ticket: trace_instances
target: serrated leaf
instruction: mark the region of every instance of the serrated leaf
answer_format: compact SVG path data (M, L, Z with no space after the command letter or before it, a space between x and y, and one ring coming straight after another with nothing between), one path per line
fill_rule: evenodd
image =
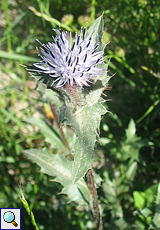
M99 128L101 116L102 115L106 113L106 110L101 104L90 107L85 107L81 112L76 115L77 121L79 124L79 130L75 133L78 135L75 141L75 146L71 151L74 156L74 161L72 167L72 172L73 184L77 181L86 173L88 169L92 167L92 160L94 153L94 147L97 135L97 129Z
M50 143L53 148L62 150L66 150L66 148L58 132L58 130L54 129L50 126L43 120L41 118L37 118L31 117L33 118L26 118L24 121L33 125L34 126L38 127L41 131L41 132L45 137L46 142Z
M74 160L72 164L72 175L73 183L77 182L87 171L89 169L92 167L92 160L94 153L94 147L97 135L97 130L99 127L101 116L102 115L106 113L106 109L99 103L94 104L96 105L88 106L84 106L74 113L70 106L63 106L61 110L61 114L63 115L63 120L67 120L67 124L70 125L75 132L76 133L76 137L75 141L74 146L71 151L74 157Z
M74 185L72 184L71 171L71 162L66 160L64 157L57 153L58 154L53 154L49 153L47 149L39 150L41 149L31 149L29 150L24 150L23 152L29 159L33 161L41 167L41 171L46 174L55 177L54 181L56 181L63 185L64 187L62 191L62 193L66 194L69 196L70 200L75 201L81 205L85 205L89 203L90 203L90 194L87 186L85 182L82 178L75 184Z

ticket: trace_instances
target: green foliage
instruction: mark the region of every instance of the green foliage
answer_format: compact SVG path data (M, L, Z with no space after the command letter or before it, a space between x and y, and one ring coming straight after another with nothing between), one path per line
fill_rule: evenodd
M159 214L160 206L159 202L160 194L160 184L156 184L151 186L143 192L134 191L133 197L134 195L134 202L137 209L140 209L136 211L141 220L146 222L149 226L149 229L153 229L158 228L160 227L159 216L160 218L160 212ZM145 226L140 223L142 227L142 229L145 229ZM139 220L136 222L140 222ZM156 200L155 198L156 196Z
M160 82L158 78L160 60L159 55L159 46L158 41L159 27L157 26L159 23L159 15L158 11L160 8L160 2L150 0L146 1L133 1L129 0L125 1L118 1L118 4L109 3L109 8L105 11L107 27L107 31L113 44L109 44L109 50L105 50L107 54L109 54L108 58L111 57L114 71L117 72L117 78L121 78L123 79L118 81L122 83L117 87L117 91L121 92L120 85L123 84L123 89L126 88L125 93L122 97L121 105L127 105L131 109L124 112L123 110L119 113L119 117L121 120L125 116L128 122L130 117L133 117L139 123L138 127L142 135L146 132L148 137L157 142L159 140L155 137L160 133L155 133L156 125L151 125L151 122L157 125L157 120L159 112L159 93L160 95L159 86ZM119 106L115 104L114 108L115 114L119 110ZM130 87L127 89L128 82ZM134 112L134 108L136 108L136 112ZM132 95L135 95L132 100ZM144 102L142 107L142 101ZM149 32L151 29L152 33ZM112 82L114 85L114 80Z
M76 184L73 185L72 181L71 172L71 162L66 160L66 158L57 153L58 154L51 154L45 149L41 150L37 149L29 149L31 150L26 150L22 152L31 160L35 162L41 167L41 171L46 174L55 177L54 181L58 182L62 184L64 188L63 187L62 193L64 193L70 196L70 200L75 201L81 205L86 205L90 203L90 196L88 188L84 180L83 179L79 180Z
M39 128L41 132L45 137L45 141L49 143L50 143L52 148L57 149L58 149L60 145L61 147L61 151L64 151L66 148L63 142L57 129L55 127L54 129L50 126L49 125L49 124L40 118L36 118L32 117L33 118L26 118L25 121L26 122L31 124Z
M159 66L160 62L159 53L160 48L159 41L159 16L160 2L151 0L89 1L73 1L69 0L65 1L59 0L16 2L3 0L0 4L1 11L0 40L1 46L0 57L1 61L0 68L1 77L0 82L0 160L1 164L0 171L0 207L21 207L23 220L22 229L33 229L31 221L19 198L20 193L19 186L23 191L29 206L29 210L33 212L39 229L53 230L53 224L55 230L62 229L67 230L94 229L88 214L82 207L77 209L75 201L68 204L68 198L64 195L58 193L63 189L60 184L51 182L51 177L39 172L39 167L27 160L22 153L23 149L35 148L40 151L39 147L47 147L51 152L51 144L50 134L53 138L56 146L52 149L53 155L57 152L57 148L62 150L64 157L68 153L61 141L60 134L57 128L49 126L41 101L53 104L52 95L58 93L47 89L42 96L43 84L38 86L41 99L35 90L31 89L33 82L21 65L28 65L37 58L35 47L35 39L39 38L44 43L49 41L52 35L51 28L58 28L59 22L64 30L75 32L88 21L88 25L104 12L104 30L103 41L106 43L110 41L105 50L107 62L110 58L109 67L110 75L117 73L111 80L112 91L108 93L112 101L104 104L106 110L112 111L103 116L100 129L100 137L95 149L96 153L93 162L96 171L101 177L102 188L97 189L104 223L104 229L154 229L159 228L159 177L160 173L159 164L160 136L159 121L159 99L160 91ZM65 127L65 134L71 147L74 146L74 138ZM54 100L58 113L62 104L56 95ZM42 122L47 131L41 129ZM68 24L68 17L72 18ZM24 122L29 117L30 121ZM81 105L85 107L85 103Z
M119 144L115 142L114 145L110 143L105 144L107 148L111 151L110 154L116 157L115 170L109 171L104 171L104 176L105 180L102 186L104 192L105 198L104 200L108 207L112 207L111 214L113 219L108 227L112 229L117 223L117 218L124 218L124 208L122 205L123 201L130 202L132 198L129 192L136 175L138 166L138 162L140 161L140 154L139 150L144 146L148 145L148 143L142 140L136 136L136 130L134 120L133 122L132 118L126 130L126 136ZM116 147L119 145L119 148ZM143 161L140 162L143 163Z

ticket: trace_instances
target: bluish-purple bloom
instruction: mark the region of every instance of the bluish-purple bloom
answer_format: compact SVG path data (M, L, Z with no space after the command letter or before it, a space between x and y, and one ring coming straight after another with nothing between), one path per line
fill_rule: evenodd
M71 87L75 84L82 88L85 86L90 86L89 83L93 83L92 79L98 76L103 74L103 69L96 66L104 62L103 55L105 51L97 51L99 46L98 39L97 35L97 41L93 43L93 35L86 37L86 27L82 28L81 29L79 34L75 33L75 37L72 43L72 34L67 32L63 32L59 26L59 30L53 29L56 33L56 37L53 37L54 42L48 42L48 44L43 44L37 39L41 46L40 48L42 55L39 52L37 47L38 56L42 60L38 63L33 64L37 68L33 70L42 73L48 74L49 77L53 78L53 82L51 85L52 87L55 83L57 88L61 87L68 83Z

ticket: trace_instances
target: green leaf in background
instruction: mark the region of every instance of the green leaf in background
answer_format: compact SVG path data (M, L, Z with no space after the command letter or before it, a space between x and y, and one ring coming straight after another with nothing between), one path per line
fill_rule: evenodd
M28 62L26 61L31 62L36 62L40 59L37 58L34 58L27 56L22 55L11 52L13 53L11 53L4 51L0 51L0 58L3 58L17 60L25 61Z
M0 67L3 71L7 73L8 77L9 75L10 77L11 78L17 81L17 82L22 84L23 83L23 79L18 76L18 74L16 74L8 68L6 66L2 65L0 65Z
M5 157L0 156L0 164L2 162L11 163L15 163L16 162L14 158L10 156L3 156Z
M144 192L138 191L134 191L133 194L135 207L139 209L136 212L143 221L144 221L150 225L149 229L155 229L159 227L160 227L159 216L160 218L159 211L159 203L157 203L157 201L159 202L159 190L157 184L155 184L147 188ZM155 201L154 203L156 194L157 194L156 203L155 205ZM155 209L155 214L154 212Z
M160 228L160 182L159 182L157 191L156 202L155 209L155 213L150 225L149 229L151 229Z
M128 127L126 131L126 135L127 139L131 139L135 137L136 131L135 123L134 122L132 118L129 123Z
M142 218L146 218L145 221L150 225L149 228L150 229L156 229L160 227L160 203L159 205L160 197L160 182L158 186L157 185L157 184L151 186L143 192L134 191L133 198L134 196L134 202L136 207L140 209L135 212ZM156 197L156 204L154 203L155 197L155 195ZM144 207L144 206L148 206L149 207ZM156 191L157 193L157 197L156 195ZM155 209L155 214L154 212ZM153 217L152 219L150 218Z
M149 207L144 207L146 208L139 209L136 213L139 215L141 215L145 217L148 217L153 215L153 208Z
M148 188L144 191L145 193L145 199L146 197L145 205L148 206L152 205L153 203L154 201L155 203L156 196L157 194L158 184L154 184Z
M0 191L0 207L9 207L10 203L10 201L8 199L7 195L2 191Z
M135 207L139 209L143 207L144 207L145 203L145 193L140 191L134 191L133 194L134 199L134 203Z
M38 149L32 149L28 150L24 150L23 153L31 160L35 162L41 167L41 171L51 176L55 177L54 181L58 182L64 186L64 188L61 193L67 194L72 201L76 201L81 205L85 205L89 203L90 203L90 194L87 186L84 180L80 179L77 183L73 185L72 183L71 172L71 162L68 161L58 153L57 154L53 154L49 153L47 149L40 150Z
M136 212L140 218L141 220L142 218L142 221L148 224L149 225L150 225L153 213L153 207L146 207L141 209L140 209L137 211Z
M153 217L155 218L153 218L149 227L149 229L159 229L160 227L160 213L159 213L155 216Z
M2 107L1 108L1 112L5 117L5 118L4 122L7 123L10 121L13 121L18 127L22 127L26 130L28 130L28 128L24 125L23 121L22 123L20 119L17 119L19 118L15 115L17 115L15 111L8 112L10 111L6 110L6 108Z
M131 119L129 123L128 128L125 130L126 134L126 138L125 140L121 142L121 150L120 148L121 154L121 158L122 160L126 160L131 157L133 162L135 160L142 163L143 164L145 164L142 157L140 155L140 149L144 146L151 146L152 144L152 143L146 140L141 139L141 138L136 135L136 128L135 123L133 119Z
M123 219L116 219L114 220L110 223L108 228L106 229L111 230L120 230L127 229L127 225L128 225L126 221Z
M104 174L105 181L102 185L102 187L104 191L104 195L106 196L107 200L108 201L112 204L116 203L116 198L117 200L116 195L116 191L114 183L110 180L109 175L107 171L105 171Z
M156 201L156 205L155 212L156 214L160 212L160 183L159 181L157 192Z
M155 196L157 195L157 191L158 185L156 184L154 184L148 188L143 192L139 191L134 191L133 195L134 199L134 203L137 208L139 209L144 207L145 206L143 205L148 206L152 205L155 200Z
M151 113L160 102L160 99L155 100L154 102L147 110L137 121L137 123L139 123L147 116Z
M129 190L131 183L134 179L136 174L138 165L136 161L135 161L130 164L132 165L129 165L127 171L125 173L125 178L121 178L120 180L119 193L121 194L127 192Z
M66 148L58 132L59 131L54 128L54 129L50 126L45 121L40 118L36 118L32 117L34 118L26 118L24 121L38 127L41 131L41 132L45 137L46 142L50 143L52 147L56 149L60 149L62 151L66 150Z
M98 33L99 45L99 50L104 50L104 49L106 45L102 43L103 31L103 26L104 28L103 21L103 17L101 16L97 18L92 24L87 31L87 36L89 36L89 38L92 34L93 32L93 41L96 41L97 39L97 35Z
M72 28L71 28L67 25L63 23L62 23L55 18L52 17L49 13L50 12L46 12L49 14L42 13L36 10L34 7L30 6L28 8L37 16L43 18L45 20L50 22L53 27L56 25L60 26L59 25L63 28L64 28L69 31L73 31Z

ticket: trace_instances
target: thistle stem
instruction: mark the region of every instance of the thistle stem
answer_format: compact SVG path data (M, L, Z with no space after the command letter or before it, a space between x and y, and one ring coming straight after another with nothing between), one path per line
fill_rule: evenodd
M119 211L120 207L119 193L119 172L117 172L119 171L115 172L116 186L116 197L117 197L116 201L117 205L117 217L120 218L120 209Z
M96 223L97 230L103 230L102 221L101 216L100 218L100 213L98 203L98 198L96 189L94 181L93 172L93 170L91 169L89 169L86 174L87 178L88 185L90 192L92 196L93 202L93 214L95 221L95 225Z

